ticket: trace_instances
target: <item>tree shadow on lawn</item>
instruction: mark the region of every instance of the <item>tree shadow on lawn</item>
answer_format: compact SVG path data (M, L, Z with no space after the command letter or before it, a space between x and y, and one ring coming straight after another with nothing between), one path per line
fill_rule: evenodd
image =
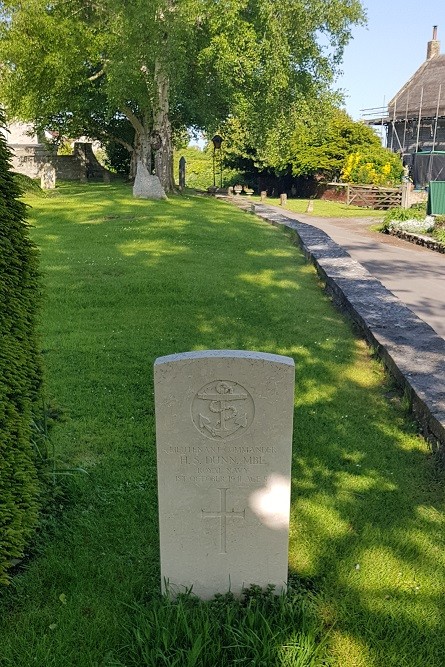
M350 387L337 382L336 396L331 405L302 406L295 414L304 421L294 442L292 527L290 545L290 570L308 579L322 592L321 616L332 629L333 644L339 664L423 667L441 665L445 648L443 626L445 570L444 547L444 474L434 468L433 458L427 455L420 439L402 437L403 419L388 405L382 407L381 398L370 393L366 415L356 414ZM329 439L317 428L316 411L332 424ZM341 415L336 406L347 406L348 414Z
M45 271L55 270L62 258L66 270L58 272L58 285L51 288L47 330L51 390L66 406L72 417L58 428L65 455L82 464L77 443L88 437L88 455L95 461L88 480L79 482L85 495L93 485L100 487L100 497L114 499L105 506L119 524L130 512L138 516L126 526L147 556L132 560L138 582L145 578L152 591L159 588L159 569L152 561L157 549L155 509L155 443L152 392L152 364L157 356L195 349L250 349L294 356L297 370L290 566L300 577L312 581L321 593L323 622L333 628L334 649L341 655L358 653L355 664L435 666L442 645L440 584L444 582L442 506L437 499L443 498L424 445L413 436L404 439L401 411L383 401L380 388L381 374L376 372L375 382L355 376L353 360L365 356L364 347L348 335L348 327L320 293L312 270L283 237L283 233L229 207L200 198L199 215L192 215L196 201L170 202L167 208L142 201L137 207L144 217L134 220L134 203L107 218L121 195L118 188L115 202L107 202L92 221L81 221L64 211L62 223L48 213L41 218L35 236L58 236L43 258ZM125 526L116 536L109 531L110 574L101 585L117 585L111 574L128 542ZM122 486L129 477L145 480L146 510L139 494L128 495ZM122 430L123 423L134 416L135 428ZM177 206L176 223L171 223L171 207ZM123 489L122 493L112 495L111 486ZM91 500L99 513L102 500ZM88 518L76 516L72 519L80 524ZM122 224L122 214L133 218Z

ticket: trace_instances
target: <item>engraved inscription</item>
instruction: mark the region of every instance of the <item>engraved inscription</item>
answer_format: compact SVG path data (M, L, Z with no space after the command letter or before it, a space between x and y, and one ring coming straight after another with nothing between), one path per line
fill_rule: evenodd
M220 507L219 511L209 511L201 510L201 514L202 518L213 519L220 519L220 554L227 554L227 519L232 518L245 519L245 510L237 512L233 509L230 511L227 510L227 494L228 488L218 488L220 495Z
M236 382L215 380L203 387L196 395L192 403L191 412L193 422L198 431L210 439L219 440L233 439L241 436L251 424L254 418L255 411L252 397L246 389Z

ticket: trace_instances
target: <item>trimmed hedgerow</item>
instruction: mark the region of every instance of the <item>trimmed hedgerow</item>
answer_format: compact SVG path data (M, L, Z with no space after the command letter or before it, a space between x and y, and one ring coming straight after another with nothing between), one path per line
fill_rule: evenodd
M39 487L34 449L32 445L31 420L39 402L42 376L36 334L36 317L39 304L38 253L28 236L25 204L19 200L20 190L10 170L10 153L0 132L0 583L8 583L7 571L14 559L20 559L36 525L39 507ZM4 125L4 119L0 111L0 126Z

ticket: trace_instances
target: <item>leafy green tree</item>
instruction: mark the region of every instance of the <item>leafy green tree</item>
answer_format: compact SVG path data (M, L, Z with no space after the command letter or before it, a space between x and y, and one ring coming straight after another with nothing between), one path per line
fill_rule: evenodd
M223 4L216 0L57 0L4 0L0 44L0 60L3 64L0 93L12 116L36 122L38 129L55 125L71 127L64 135L87 134L95 138L101 133L107 133L115 121L125 119L132 127L134 134L131 145L118 130L113 139L126 146L133 155L133 165L139 160L153 166L167 192L173 188L173 128L196 126L212 132L228 117L240 117L242 124L248 121L253 145L261 146L278 116L287 117L296 100L329 87L353 25L365 20L360 0L236 0L228 0Z
M340 177L347 158L351 153L372 154L382 153L384 160L388 162L387 151L382 149L380 139L372 129L361 122L353 121L346 112L337 107L339 101L333 93L327 91L312 98L308 97L295 103L290 114L286 117L281 115L267 133L266 138L260 148L253 149L249 144L251 136L247 128L240 125L239 119L229 120L231 140L227 149L228 161L235 166L251 172L252 166L261 171L267 170L278 176L287 174L296 177L332 179Z
M317 175L329 179L339 177L347 156L354 152L361 151L378 150L381 146L380 139L372 129L361 122L353 121L343 110L333 108L322 119L318 118L307 121L301 120L296 126L289 143L289 162L294 176L312 176Z

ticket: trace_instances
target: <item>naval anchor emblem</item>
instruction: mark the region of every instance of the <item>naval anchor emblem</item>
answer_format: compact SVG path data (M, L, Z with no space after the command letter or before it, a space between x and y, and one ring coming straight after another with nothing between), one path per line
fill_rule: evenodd
M252 423L254 416L254 402L249 392L239 384L233 381L222 381L218 380L205 385L196 395L192 404L192 415L193 423L200 432L207 437L216 440L233 439L241 436Z

